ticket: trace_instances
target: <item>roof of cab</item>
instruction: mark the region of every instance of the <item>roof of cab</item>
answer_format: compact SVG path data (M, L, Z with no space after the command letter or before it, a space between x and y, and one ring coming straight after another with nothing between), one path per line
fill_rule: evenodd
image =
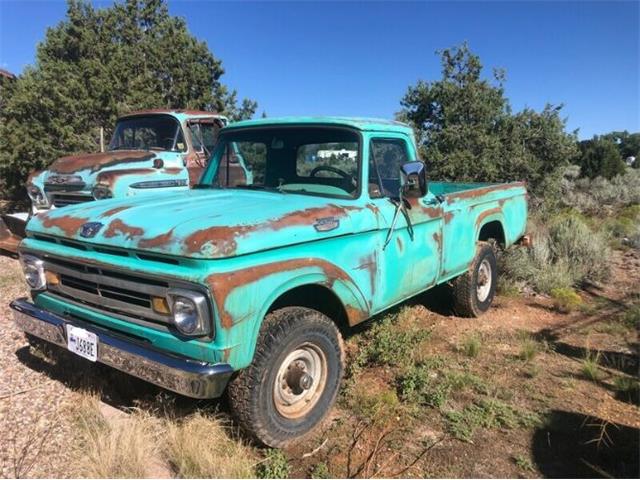
M146 110L142 110L130 112L123 115L119 118L123 118L131 116L161 114L170 115L175 117L182 121L191 118L213 117L222 119L226 119L226 117L214 111L188 110L176 109L148 109Z
M391 131L412 134L412 130L410 126L404 123L390 120L374 118L345 117L333 116L290 116L288 117L281 117L265 118L235 122L226 127L225 130L248 127L257 127L273 125L298 125L302 124L315 125L327 125L346 126L360 130L375 131Z

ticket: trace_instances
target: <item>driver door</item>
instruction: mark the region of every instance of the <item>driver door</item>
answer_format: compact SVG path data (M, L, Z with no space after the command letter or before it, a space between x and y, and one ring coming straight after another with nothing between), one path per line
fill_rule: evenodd
M422 198L408 200L405 204L406 216L400 211L395 226L391 229L394 215L397 209L400 184L400 166L407 162L416 160L416 153L408 136L387 134L379 137L371 137L369 144L368 173L368 191L372 207L379 212L378 246L379 250L380 285L378 298L374 298L374 308L403 300L424 290L435 283L440 273L442 242L442 228L443 216L440 204L433 194L428 193ZM412 235L407 218L413 229Z

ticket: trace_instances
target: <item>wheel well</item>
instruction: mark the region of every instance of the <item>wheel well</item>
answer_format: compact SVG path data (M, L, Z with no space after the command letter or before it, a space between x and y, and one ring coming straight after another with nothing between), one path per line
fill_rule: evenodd
M483 241L493 239L497 241L500 247L504 248L505 244L505 237L503 227L500 221L496 220L489 222L482 226L481 231L480 229L478 240Z
M307 307L318 311L324 314L336 323L340 329L347 328L348 324L347 314L343 304L333 291L322 285L312 284L297 287L286 292L276 299L270 307L267 313L274 311L281 308L290 306Z

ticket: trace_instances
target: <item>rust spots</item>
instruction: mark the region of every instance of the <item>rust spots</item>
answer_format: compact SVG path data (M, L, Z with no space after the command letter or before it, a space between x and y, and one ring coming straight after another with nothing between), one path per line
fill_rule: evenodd
M7 226L4 221L0 220L0 249L15 254L17 253L19 244L22 239L9 230Z
M370 283L370 287L371 297L375 294L376 281L377 269L377 251L370 254L363 257L361 263L355 267L355 270L367 270L369 275Z
M119 219L114 219L116 220L111 221L107 229L104 233L104 238L111 238L119 234L123 235L128 239L139 236L143 235L144 231L141 227L135 227L128 225Z
M344 207L332 205L295 211L285 214L280 217L252 225L224 226L216 226L196 231L188 236L185 241L185 247L188 253L199 253L205 245L209 244L216 255L233 255L237 247L237 238L261 231L278 231L284 228L305 225L311 226L318 218L331 217L341 218L346 216L348 210L359 209L355 207Z
M258 281L263 278L276 273L292 271L304 268L319 268L326 278L326 284L331 288L336 281L351 282L350 277L341 269L325 260L312 258L285 260L246 268L230 272L209 275L206 279L219 310L221 326L225 329L231 328L234 324L234 314L226 309L225 304L228 297L237 289Z
M162 172L163 173L174 175L181 173L184 170L180 167L167 167L163 169Z
M182 109L148 109L142 110L134 111L122 116L121 118L132 116L140 115L159 114L178 114L195 115L199 115L208 116L217 115L216 111L187 110Z
M132 207L130 206L119 206L121 207L116 207L108 210L99 216L103 218L105 217L109 217L128 209Z
M231 353L231 348L229 347L222 349L222 361L226 363L227 361L228 363Z
M138 243L139 248L158 248L163 246L171 242L173 236L174 228L165 233L149 238L142 238Z
M350 305L346 305L345 308L346 313L349 325L352 326L362 322L368 318L369 318L369 312Z
M66 235L70 237L74 236L83 225L89 221L89 218L82 218L66 215L52 218L46 215L41 216L42 225L46 228L56 227L63 231Z
M454 216L453 212L449 211L444 214L444 222L445 224L449 224L453 218Z
M493 185L480 188L474 188L448 194L446 197L449 202L453 202L464 199L473 198L492 192L507 190L517 187L525 187L525 182L512 182L510 183Z
M117 170L105 171L98 174L96 179L96 183L105 184L112 188L115 184L118 179L125 176L132 175L149 175L156 174L157 170L150 168L131 168L133 169Z
M442 250L442 239L440 233L436 232L434 232L432 236L435 243L436 243L438 252L441 252Z
M480 213L475 223L477 227L481 226L485 219L491 216L491 215L500 214L502 210L498 207L496 207L484 211Z
M27 184L28 184L32 183L34 178L39 175L44 171L42 170L35 170L30 173L27 178Z
M49 169L50 171L58 173L73 173L82 170L89 169L94 173L102 168L125 163L139 162L152 159L156 156L154 153L139 151L119 151L117 152L109 152L79 155L62 157L53 162Z

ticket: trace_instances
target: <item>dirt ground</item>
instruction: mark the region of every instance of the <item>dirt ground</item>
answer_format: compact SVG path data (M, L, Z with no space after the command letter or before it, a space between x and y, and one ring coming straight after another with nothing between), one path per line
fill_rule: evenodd
M569 315L556 312L549 298L538 296L498 296L492 309L480 319L469 320L452 316L441 289L415 298L405 309L430 335L419 354L439 359L454 372L471 374L483 381L482 399L493 399L536 416L539 420L529 425L502 424L479 427L464 440L452 433L450 411L461 411L478 402L478 394L472 391L452 396L442 408L400 404L391 415L358 413L346 398L363 385L369 397L397 391L393 369L383 366L367 367L347 377L342 397L324 424L314 434L285 452L291 477L551 477L639 477L640 407L636 396L623 393L614 386L621 377L638 378L638 331L618 327L618 319L640 296L640 253L615 251L613 274L607 285L590 286L580 293L585 305ZM12 322L8 302L26 293L17 261L0 258L0 371L0 473L5 477L66 477L83 475L74 468L75 444L73 405L86 392L97 392L103 401L119 409L134 407L157 409L157 404L171 405L174 415L192 412L199 408L215 409L226 416L225 402L199 402L186 399L59 351L48 356L30 348ZM350 333L346 339L350 358L356 356L370 323ZM478 339L479 353L470 357L461 346L471 337ZM535 342L536 354L524 361L521 354L525 341ZM598 375L590 378L585 373L585 357L596 361Z

